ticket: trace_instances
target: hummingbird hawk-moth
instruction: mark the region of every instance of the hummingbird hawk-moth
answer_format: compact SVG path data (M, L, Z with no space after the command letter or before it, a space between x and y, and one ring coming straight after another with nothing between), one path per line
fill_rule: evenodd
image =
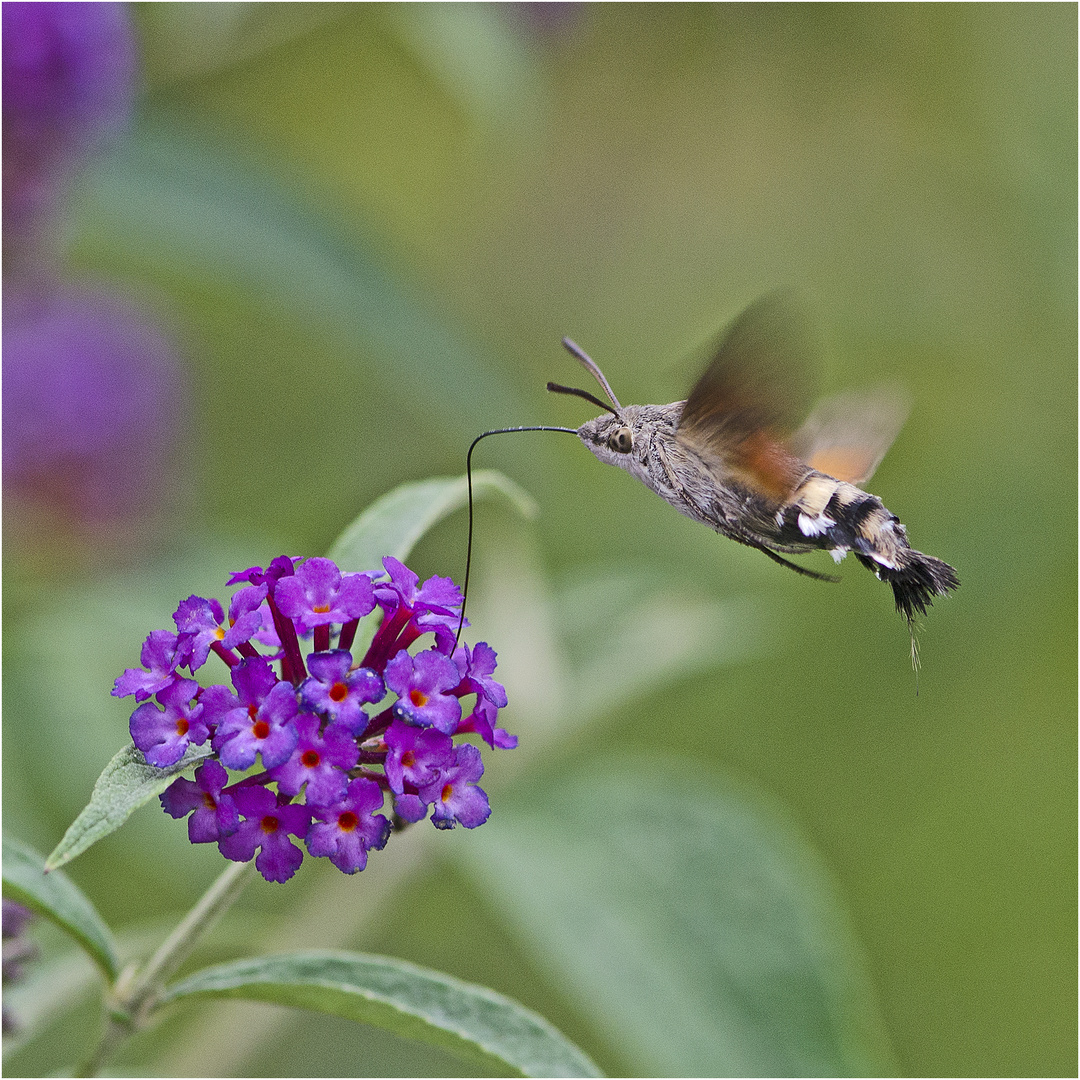
M944 561L912 549L900 519L860 486L869 479L902 425L907 411L895 393L881 392L863 397L844 395L824 401L799 428L795 428L797 395L792 388L801 374L787 355L800 343L785 309L775 297L767 297L746 309L731 326L686 400L664 405L621 405L598 366L568 338L562 343L599 382L610 404L585 391L549 382L548 390L584 397L606 413L578 427L576 434L597 459L629 472L680 512L804 575L835 581L782 557L826 549L838 563L849 553L893 589L896 606L911 626L937 596L945 595L960 584L954 568Z
M548 382L549 391L582 397L605 412L577 428L538 426L497 429L476 437L467 454L470 518L465 590L471 565L472 518L471 455L477 443L488 435L539 430L573 433L602 462L623 468L683 514L807 577L837 581L783 557L825 549L839 563L850 551L860 563L892 587L896 606L912 630L912 661L918 666L914 629L916 614L925 614L934 597L946 595L960 584L952 565L911 548L901 520L861 487L872 475L902 425L907 409L895 392L839 396L823 401L800 427L796 427L805 365L795 357L803 340L784 305L772 295L748 307L727 330L687 399L664 405L621 405L600 368L568 337L562 343L597 380L609 403L584 390Z

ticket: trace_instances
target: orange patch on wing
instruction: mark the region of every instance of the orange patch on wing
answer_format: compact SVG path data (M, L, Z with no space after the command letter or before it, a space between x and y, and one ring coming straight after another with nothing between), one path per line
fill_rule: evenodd
M787 498L793 491L799 479L800 463L785 447L782 443L766 431L758 431L750 434L739 444L736 465L752 485L775 499L782 500Z
M869 452L858 447L831 446L816 452L806 463L816 470L837 479L852 483L856 483L862 480L873 465L873 457Z

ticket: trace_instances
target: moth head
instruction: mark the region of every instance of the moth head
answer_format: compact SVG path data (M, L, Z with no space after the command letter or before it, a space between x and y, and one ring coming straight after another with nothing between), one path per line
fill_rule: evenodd
M617 415L605 414L588 421L579 427L577 432L582 442L597 459L606 464L614 465L632 472L637 468L640 448L644 445L640 437L639 406L627 406Z
M563 346L594 376L608 398L609 404L587 391L550 382L546 385L548 390L580 397L605 410L609 414L588 422L578 429L579 436L585 444L598 458L606 463L628 465L635 446L634 426L636 417L630 415L636 408L623 409L599 367L570 338L563 338Z

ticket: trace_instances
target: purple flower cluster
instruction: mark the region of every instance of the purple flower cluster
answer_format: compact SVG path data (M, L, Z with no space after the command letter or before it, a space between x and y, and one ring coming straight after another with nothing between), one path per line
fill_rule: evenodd
M461 593L449 578L433 577L424 582L396 558L384 558L382 573L342 573L329 558L294 560L281 556L264 569L255 566L233 575L228 584L239 584L226 612L218 601L191 596L174 612L175 631L151 631L141 650L142 667L128 669L116 681L113 696L134 695L138 704L130 719L131 738L149 764L164 768L181 760L189 746L210 745L214 754L196 769L193 781L178 778L160 797L165 811L176 819L188 815L189 840L194 843L216 842L226 859L254 862L267 881L285 881L295 873L304 855L291 836L347 874L365 869L368 850L384 847L392 827L381 811L388 791L399 819L414 823L429 815L437 828L477 827L490 813L486 795L476 784L484 770L479 748L455 738L472 732L493 747L513 748L518 740L494 724L507 696L493 677L497 654L485 643L457 646L455 633L461 612ZM351 651L360 619L379 608L382 620L364 656L355 661ZM228 666L231 685L203 686L192 677L213 653ZM412 653L409 646L430 632L435 644ZM259 762L262 770L230 782L229 771L248 771ZM468 713L461 701L472 698Z

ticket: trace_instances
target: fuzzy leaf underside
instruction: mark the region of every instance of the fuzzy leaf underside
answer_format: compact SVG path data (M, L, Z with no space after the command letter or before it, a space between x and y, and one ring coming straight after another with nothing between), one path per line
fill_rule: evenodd
M68 829L60 843L47 859L45 868L51 871L69 862L96 842L119 828L135 810L162 792L179 775L211 755L210 745L199 747L190 746L182 759L170 767L158 768L147 764L141 753L131 744L119 751L107 765L95 784L90 801Z
M438 1046L471 1063L500 1075L574 1077L602 1075L588 1057L539 1015L493 991L393 958L327 950L247 959L202 970L168 989L166 1001L196 996L236 998L286 1005L338 1016L384 1029L397 1035Z

